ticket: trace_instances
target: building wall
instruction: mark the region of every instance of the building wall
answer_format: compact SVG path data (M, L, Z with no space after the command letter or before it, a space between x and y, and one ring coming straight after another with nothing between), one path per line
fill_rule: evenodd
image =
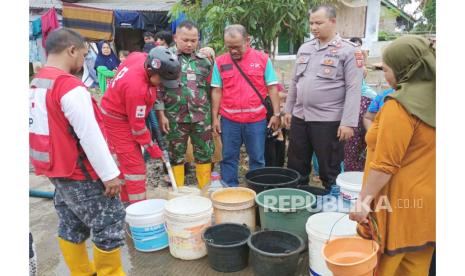
M344 38L358 37L362 38L365 37L366 21L366 13L367 7L352 8L344 5L339 5L337 9L337 29L340 35Z
M381 6L380 15L379 30L381 31L388 32L390 33L395 32L396 24L396 19L398 15L394 12L390 10L386 7L385 6Z

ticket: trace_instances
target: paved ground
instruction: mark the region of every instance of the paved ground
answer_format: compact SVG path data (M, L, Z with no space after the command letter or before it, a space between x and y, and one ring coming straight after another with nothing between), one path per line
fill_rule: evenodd
M193 276L207 276L222 275L241 276L254 275L251 266L237 273L219 273L210 268L207 257L198 260L190 261L183 261L172 257L169 252L168 248L157 252L145 253L139 252L134 249L132 240L126 235L126 244L122 249L123 261L123 265L127 275L132 276L157 275L164 276L184 276L187 274ZM49 276L53 275L62 276L70 275L59 250L56 238L56 231L58 219L54 209L52 200L31 197L29 206L30 218L30 229L34 238L38 260L38 275L43 276ZM53 191L53 185L49 182L47 178L36 176L30 173L30 188L45 191ZM164 198L167 194L167 189L162 187L156 187L149 185L148 190L149 194L149 198ZM308 251L304 251L299 261L299 271L298 275L307 275L308 259ZM91 257L91 242L87 241L89 254Z

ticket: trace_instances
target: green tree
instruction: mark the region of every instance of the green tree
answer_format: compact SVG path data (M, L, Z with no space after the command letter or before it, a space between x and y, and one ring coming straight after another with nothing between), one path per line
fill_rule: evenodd
M251 44L254 48L266 50L274 56L276 49L276 43L278 36L282 33L286 33L291 41L295 41L304 38L308 33L308 18L307 14L309 7L320 4L329 3L336 3L338 0L226 0L216 0L205 6L201 5L200 1L188 1L180 2L173 7L170 12L171 18L177 18L180 13L184 12L189 18L197 23L206 42L204 44L214 48L219 53L224 52L223 37L224 28L230 24L243 24L252 38Z
M423 10L423 13L428 22L426 23L430 24L435 27L436 23L436 0L427 0Z
M423 14L423 22L422 22L415 27L415 31L420 32L435 32L436 28L436 0L424 0L420 6ZM426 18L426 23L425 21Z
M395 1L397 2L397 7L402 10L404 9L404 8L407 4L411 4L412 2L412 0L399 0Z

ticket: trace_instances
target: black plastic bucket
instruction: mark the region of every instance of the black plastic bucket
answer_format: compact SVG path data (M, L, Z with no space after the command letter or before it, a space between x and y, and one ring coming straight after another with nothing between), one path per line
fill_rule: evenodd
M202 234L202 238L205 242L208 254L209 265L215 270L221 272L233 272L241 270L248 266L249 250L247 243L251 233L247 226L233 223L225 223L212 226L206 229L206 231Z
M316 196L324 196L328 194L328 193L324 188L312 186L306 185L298 185L297 188L311 193L312 194Z
M260 276L294 276L298 267L299 255L305 249L304 241L298 236L288 232L273 230L271 231L260 231L252 234L247 242L250 248L251 262L255 275Z
M276 188L296 188L300 179L300 174L296 171L288 168L274 167L265 167L246 172L245 180L249 188L253 189L257 194L265 190Z

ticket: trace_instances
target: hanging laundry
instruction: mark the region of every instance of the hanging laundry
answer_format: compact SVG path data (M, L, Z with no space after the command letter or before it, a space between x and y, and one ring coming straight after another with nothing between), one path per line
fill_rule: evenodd
M39 51L37 45L37 40L29 40L29 62L33 63L34 62L40 61Z
M42 40L42 46L45 47L46 40L49 33L60 26L57 18L57 14L55 8L53 7L43 15L41 17Z
M32 22L32 35L36 38L42 35L41 18L38 18L33 21Z
M44 64L46 63L46 59L47 53L46 55L45 47L43 45L46 43L43 43L43 39L40 35L36 40L37 41L37 45L39 60L42 64Z

